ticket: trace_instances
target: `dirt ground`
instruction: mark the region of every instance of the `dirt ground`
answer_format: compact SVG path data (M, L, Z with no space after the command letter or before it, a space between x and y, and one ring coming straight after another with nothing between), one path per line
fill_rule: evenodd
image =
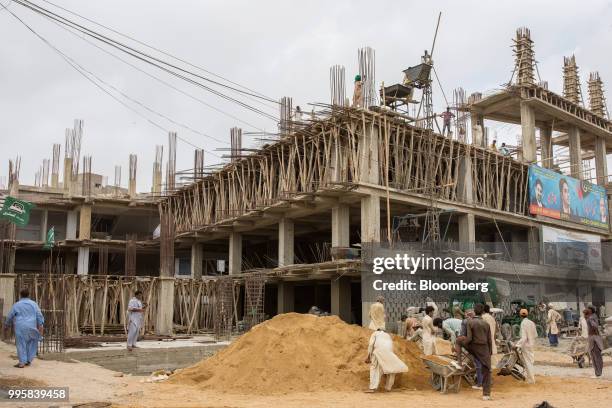
M35 360L32 366L22 369L11 367L16 363L14 347L0 342L0 382L0 386L23 384L57 386L66 386L70 388L71 404L89 402L110 402L116 407L200 407L219 408L223 407L258 408L283 407L291 408L306 407L332 407L363 408L383 405L414 406L426 408L441 407L456 408L469 404L470 408L492 407L499 408L528 408L545 400L555 407L601 407L612 398L612 381L581 378L583 370L579 370L570 364L562 367L546 365L571 361L556 350L549 350L544 347L538 352L538 373L548 369L554 371L536 377L537 385L520 383L509 377L494 377L492 402L481 401L481 392L464 387L459 394L442 395L434 391L401 390L388 393L366 394L359 391L332 392L324 390L306 393L289 393L277 395L242 395L192 388L179 384L146 382L147 377L127 376L88 363ZM612 380L612 366L609 357L603 373ZM46 407L50 405L29 403L22 406L33 407L37 406ZM592 368L586 368L583 375L592 375ZM12 403L0 402L0 406L17 406Z

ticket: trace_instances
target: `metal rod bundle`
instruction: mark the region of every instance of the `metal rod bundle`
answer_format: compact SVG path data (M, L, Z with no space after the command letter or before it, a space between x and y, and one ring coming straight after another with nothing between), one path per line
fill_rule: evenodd
M359 72L363 85L362 89L363 95L363 108L366 109L377 104L377 94L375 78L375 50L370 47L365 47L358 50L358 56Z
M335 65L330 68L330 84L331 100L331 104L335 106L345 106L346 102L346 92L345 71L345 67L341 65Z

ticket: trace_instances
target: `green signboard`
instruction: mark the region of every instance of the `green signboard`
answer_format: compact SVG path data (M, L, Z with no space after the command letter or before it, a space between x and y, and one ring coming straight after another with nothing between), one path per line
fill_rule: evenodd
M21 227L28 225L30 216L30 212L34 205L32 203L14 198L10 196L3 197L4 202L0 210L0 218L7 220Z

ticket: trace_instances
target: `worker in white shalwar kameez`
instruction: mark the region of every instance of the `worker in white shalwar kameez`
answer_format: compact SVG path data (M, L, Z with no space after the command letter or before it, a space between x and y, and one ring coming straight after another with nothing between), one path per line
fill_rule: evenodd
M424 355L434 355L438 354L437 350L436 339L436 334L435 336L436 329L433 323L433 317L435 310L433 306L427 306L425 309L425 315L422 321L422 341L423 351Z
M368 356L365 362L370 364L370 383L368 392L375 392L379 386L383 375L387 375L387 379L385 387L386 391L391 391L394 383L396 374L409 371L407 365L396 356L393 351L393 341L390 335L382 330L378 329L372 333L369 341L368 350Z
M146 307L141 301L142 293L139 289L135 293L133 298L128 302L128 324L127 349L131 352L133 348L137 348L136 344L137 342L139 333L143 323L143 313Z
M536 324L528 318L528 309L521 309L519 313L522 319L520 327L520 339L516 342L516 347L521 349L525 364L524 371L525 378L527 383L531 384L535 384L534 367L535 358L534 353L534 348L536 344L537 334Z
M370 306L369 313L370 322L368 328L372 330L376 330L380 329L384 330L386 327L385 320L384 297L378 295L377 301Z

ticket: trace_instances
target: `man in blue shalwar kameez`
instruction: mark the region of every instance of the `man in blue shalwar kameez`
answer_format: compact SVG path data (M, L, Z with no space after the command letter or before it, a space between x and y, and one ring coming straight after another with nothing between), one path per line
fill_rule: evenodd
M8 328L13 323L14 329L16 346L19 362L15 367L22 368L27 365L30 365L37 354L37 347L43 333L44 318L37 303L30 299L28 289L22 289L20 292L20 300L13 305L6 319L5 324Z

